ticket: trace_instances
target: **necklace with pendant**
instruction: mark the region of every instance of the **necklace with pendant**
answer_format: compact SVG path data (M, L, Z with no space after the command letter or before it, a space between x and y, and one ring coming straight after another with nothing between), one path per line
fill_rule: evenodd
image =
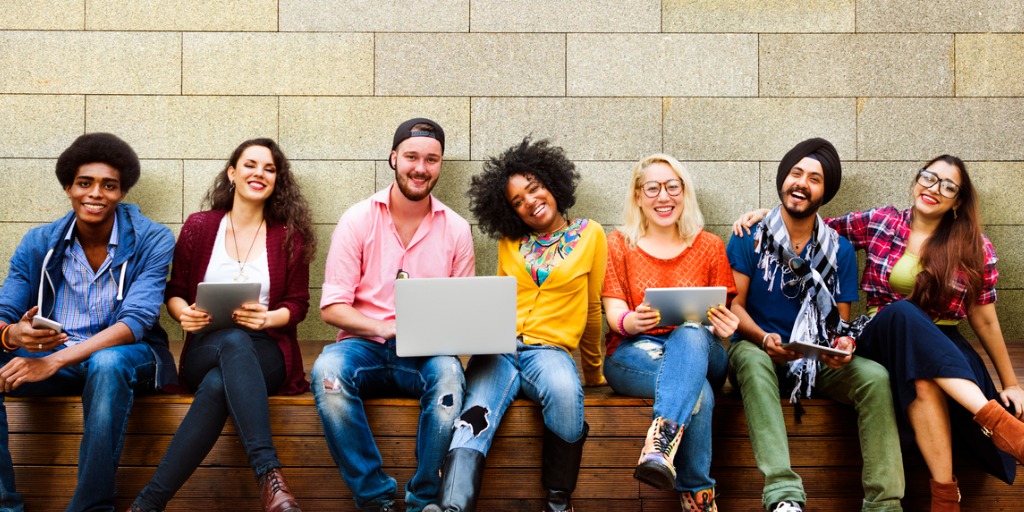
M249 282L249 277L245 272L245 268L252 250L258 237L260 231L266 219L262 219L260 225L259 225L244 259L238 261L239 267L238 273L232 278L237 282ZM237 254L240 248L237 241L237 233L233 221L233 217L229 211L228 216L232 231L232 236Z

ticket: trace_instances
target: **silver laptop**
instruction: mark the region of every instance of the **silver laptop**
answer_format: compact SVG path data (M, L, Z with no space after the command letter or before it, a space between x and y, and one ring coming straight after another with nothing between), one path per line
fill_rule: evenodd
M395 284L396 336L396 354L401 357L447 355L495 354L515 352L516 344L516 279L510 276L488 277L416 278L398 279Z

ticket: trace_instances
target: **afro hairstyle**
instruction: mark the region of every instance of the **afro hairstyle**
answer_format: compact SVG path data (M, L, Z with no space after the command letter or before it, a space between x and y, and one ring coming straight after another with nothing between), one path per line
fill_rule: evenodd
M511 177L517 175L532 176L546 188L555 200L559 212L568 218L567 212L576 202L575 189L580 176L562 148L551 145L547 139L533 142L528 135L522 142L508 149L496 157L492 157L485 162L481 173L472 177L470 188L467 194L470 201L470 210L478 220L480 229L493 238L519 239L533 231L516 212L507 198L507 185Z
M91 163L104 163L118 170L120 174L120 185L123 192L127 193L138 181L140 174L140 162L134 150L124 141L111 133L88 133L77 138L58 158L55 171L57 177L62 187L66 189L72 185L79 168L83 165Z

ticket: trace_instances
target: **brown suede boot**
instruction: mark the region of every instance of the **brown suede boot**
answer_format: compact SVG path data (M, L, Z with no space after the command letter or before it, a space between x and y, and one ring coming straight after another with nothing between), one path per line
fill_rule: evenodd
M682 493L680 500L683 512L718 512L717 506L715 500L715 488L710 488L694 492L687 491Z
M941 483L934 480L930 480L931 494L932 498L930 512L960 512L960 494L957 481L954 476L953 482L947 483Z
M262 508L264 512L302 512L290 490L281 472L280 468L275 468L262 475L258 480L260 491Z
M1005 410L1003 406L996 400L990 400L973 418L982 428L982 433L991 438L995 446L1013 456L1020 462L1024 463L1024 424Z

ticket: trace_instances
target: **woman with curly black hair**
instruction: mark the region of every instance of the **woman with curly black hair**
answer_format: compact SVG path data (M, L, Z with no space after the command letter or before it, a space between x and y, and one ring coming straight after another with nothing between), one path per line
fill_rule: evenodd
M568 209L575 204L575 186L580 177L562 149L545 140L534 142L528 138L485 163L482 174L473 177L469 193L470 207L484 232L499 240L497 273L517 278L517 352L510 354L473 356L466 370L467 390L462 414L456 422L453 440L442 469L443 481L440 493L440 507L429 505L424 511L474 511L486 455L502 417L513 400L520 395L541 404L545 427L542 457L542 483L548 491L545 511L572 511L570 499L577 480L583 445L589 428L584 421L582 389L571 350L580 348L586 385L602 385L600 348L601 326L600 292L604 277L607 250L604 230L595 220L568 217Z
M229 415L233 420L261 490L261 502L264 512L300 512L299 508L284 479L270 432L268 394L301 394L308 389L295 330L307 313L309 264L316 248L309 208L292 173L287 158L272 139L253 139L238 145L206 196L205 202L211 209L188 216L175 247L173 268L165 293L168 312L187 334L181 356L180 379L196 396L150 482L146 485L129 509L134 512L162 511L215 444ZM214 320L194 305L199 282L253 282L261 284L259 301L243 305L232 313L233 327L210 331L204 329Z

